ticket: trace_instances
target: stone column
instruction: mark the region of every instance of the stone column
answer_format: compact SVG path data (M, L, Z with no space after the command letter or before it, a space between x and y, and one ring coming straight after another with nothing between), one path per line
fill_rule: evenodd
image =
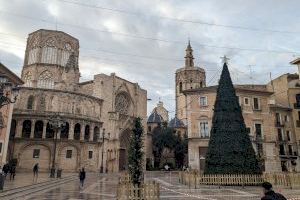
M36 120L31 120L31 129L30 138L34 138L34 132L35 124Z
M72 120L69 124L69 131L68 138L69 140L73 140L74 138L74 123Z
M57 138L59 141L61 133L61 129L60 128L57 134ZM54 137L55 137L55 136L54 135Z
M21 138L22 136L22 131L23 121L25 120L21 120L20 119L16 120L16 133L15 138Z
M94 125L90 125L90 136L89 141L93 141L94 135L95 134L94 131Z
M46 133L47 121L45 120L43 120L43 129L42 138L45 139L46 137Z
M84 139L85 125L83 124L81 124L81 130L80 137L80 141L83 141Z

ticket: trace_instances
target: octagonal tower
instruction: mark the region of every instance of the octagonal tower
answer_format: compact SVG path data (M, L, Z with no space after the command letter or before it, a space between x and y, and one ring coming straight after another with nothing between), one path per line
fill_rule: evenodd
M79 40L61 31L48 30L40 29L30 34L27 40L27 44L25 54L24 64L22 72L22 78L24 81L26 87L32 87L54 89L61 89L74 91L78 86L80 74L78 65L79 49Z

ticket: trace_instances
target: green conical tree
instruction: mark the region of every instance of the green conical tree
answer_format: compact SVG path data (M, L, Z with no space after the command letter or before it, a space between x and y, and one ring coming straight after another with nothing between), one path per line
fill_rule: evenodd
M206 156L206 161L204 173L207 174L254 174L261 173L257 159L248 134L240 106L235 91L226 62L225 61L223 68L217 91L216 101L215 102L211 133L208 149Z
M143 180L143 158L144 154L142 149L143 147L143 127L141 123L141 119L139 118L135 118L134 123L134 127L132 131L133 133L130 139L130 144L128 154L128 163L129 173L131 178L134 185L140 186Z

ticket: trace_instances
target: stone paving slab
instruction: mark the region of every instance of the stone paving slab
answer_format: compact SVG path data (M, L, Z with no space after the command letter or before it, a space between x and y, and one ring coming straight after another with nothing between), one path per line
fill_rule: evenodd
M6 177L4 185L4 191L13 189L26 186L44 182L52 180L56 178L50 178L49 175L51 174L47 173L39 173L38 177L36 178L33 177L33 173L21 172L23 173L17 173L14 180L10 180L9 174L7 177ZM63 175L62 173L62 178L69 176L75 175L75 173L64 173Z

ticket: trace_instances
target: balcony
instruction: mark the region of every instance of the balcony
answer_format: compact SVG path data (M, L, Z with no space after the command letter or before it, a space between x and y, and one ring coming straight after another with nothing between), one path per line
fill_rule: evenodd
M300 102L296 102L298 103L294 103L294 108L296 109L300 109Z

